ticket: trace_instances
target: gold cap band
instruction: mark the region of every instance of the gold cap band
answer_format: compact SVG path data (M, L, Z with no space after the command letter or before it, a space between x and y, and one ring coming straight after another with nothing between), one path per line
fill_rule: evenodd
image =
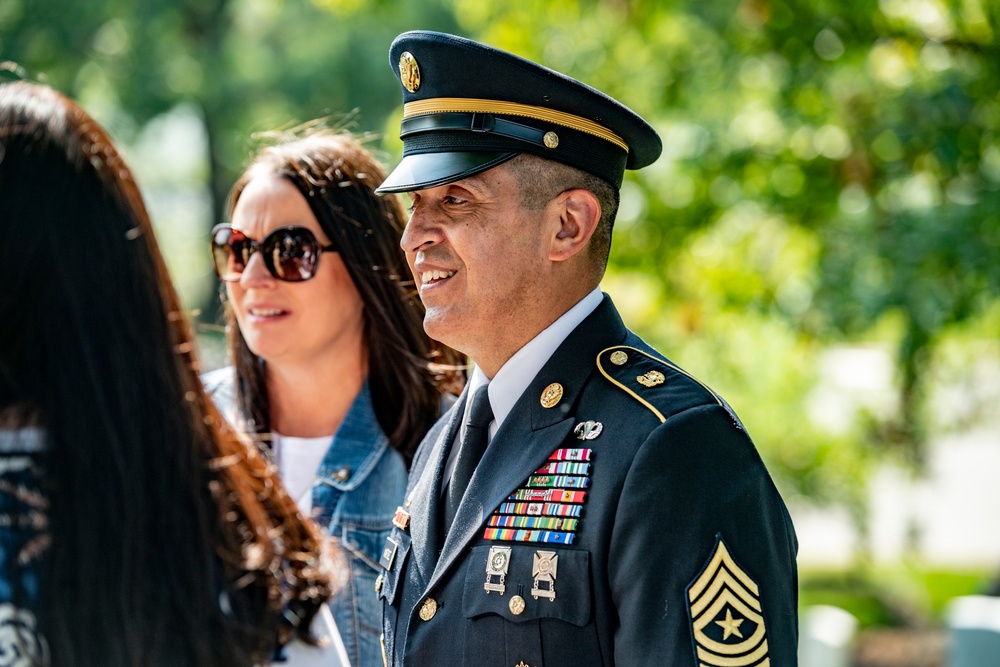
M547 108L511 102L470 98L431 98L404 103L404 118L408 118L431 113L455 112L464 113L486 113L500 115L525 117L548 122L596 136L618 146L627 152L629 148L625 141L619 136L597 123L575 115Z

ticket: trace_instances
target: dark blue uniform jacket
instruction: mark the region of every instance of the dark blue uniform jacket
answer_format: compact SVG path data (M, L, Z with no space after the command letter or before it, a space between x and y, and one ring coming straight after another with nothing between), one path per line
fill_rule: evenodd
M574 330L536 376L493 438L475 473L446 540L441 539L441 475L466 404L464 395L426 436L414 462L405 506L383 553L383 573L377 585L384 609L384 650L388 666L561 667L596 665L676 667L796 666L797 624L796 537L786 508L742 424L724 401L627 330L607 295L601 305Z

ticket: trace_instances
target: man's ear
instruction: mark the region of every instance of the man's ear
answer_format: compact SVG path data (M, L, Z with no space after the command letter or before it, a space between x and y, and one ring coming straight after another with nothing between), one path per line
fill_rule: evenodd
M594 193L584 189L572 189L563 192L549 203L550 215L558 218L558 226L550 242L549 259L553 261L564 261L574 256L586 246L596 229L601 213L600 203Z

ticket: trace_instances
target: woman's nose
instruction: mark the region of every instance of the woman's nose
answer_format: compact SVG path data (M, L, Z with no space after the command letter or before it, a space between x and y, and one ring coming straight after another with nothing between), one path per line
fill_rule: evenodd
M266 266L261 252L254 252L250 257L240 277L240 285L246 289L263 287L274 283L275 279Z

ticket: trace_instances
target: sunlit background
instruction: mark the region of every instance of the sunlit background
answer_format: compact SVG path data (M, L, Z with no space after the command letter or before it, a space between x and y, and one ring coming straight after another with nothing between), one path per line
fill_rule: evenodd
M958 628L975 626L958 597L1000 590L1000 46L998 0L734 0L489 2L482 0L0 0L0 59L20 62L31 79L47 82L79 99L121 142L141 184L175 280L198 321L207 366L222 364L217 291L207 253L207 232L223 215L225 195L253 147L253 134L318 118L371 136L370 145L390 164L399 159L400 94L387 62L388 45L398 32L419 28L459 32L542 62L618 97L654 124L665 142L659 162L625 179L606 289L633 328L680 365L720 391L742 416L792 511L799 532L804 667L963 666Z

